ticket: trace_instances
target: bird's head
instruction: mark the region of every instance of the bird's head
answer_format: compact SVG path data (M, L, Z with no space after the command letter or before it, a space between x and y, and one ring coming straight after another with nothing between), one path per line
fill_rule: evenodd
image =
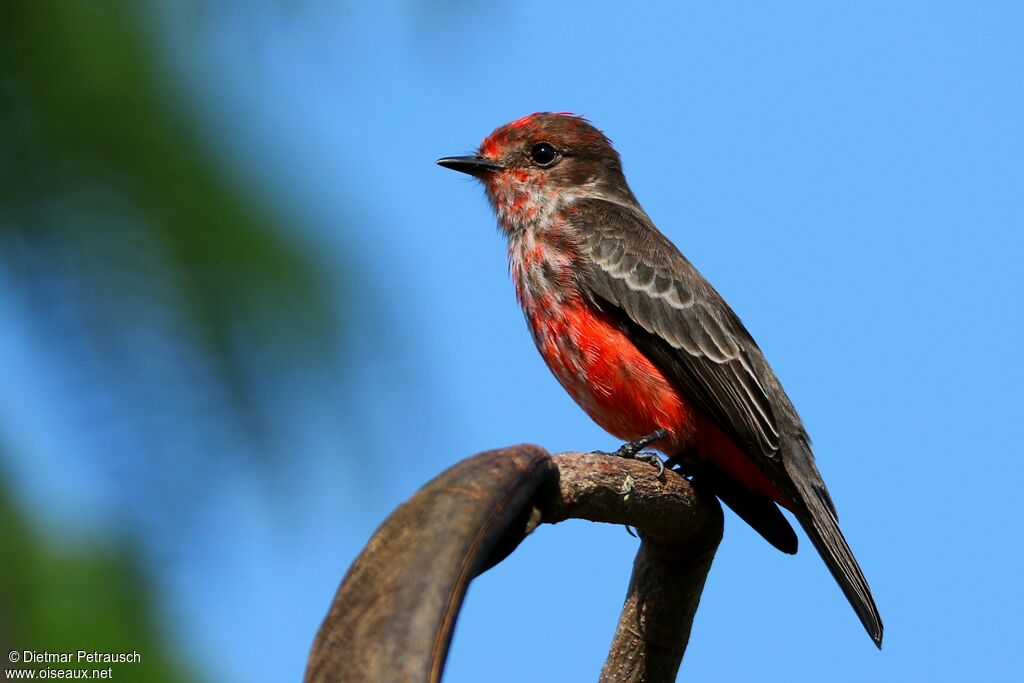
M437 161L439 165L469 174L481 180L503 226L510 229L515 224L540 218L582 196L618 195L623 199L632 198L623 175L619 156L606 136L581 116L564 113L535 113L499 127L486 137L474 155L442 158Z

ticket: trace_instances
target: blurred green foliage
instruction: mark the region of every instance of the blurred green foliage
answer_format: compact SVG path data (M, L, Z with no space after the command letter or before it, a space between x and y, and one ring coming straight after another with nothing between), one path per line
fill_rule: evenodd
M140 652L141 663L112 665L114 677L158 683L196 679L166 643L164 635L154 616L157 612L146 581L133 554L127 549L94 544L69 548L52 548L15 506L5 487L0 485L0 533L5 561L0 562L0 648L5 654L0 669L7 665L7 651L29 649L39 652L97 651L102 652ZM107 668L103 666L73 664L54 668Z
M281 227L266 205L243 192L197 131L188 111L188 101L160 59L159 40L143 3L93 0L5 0L0 5L0 272L14 288L4 292L55 347L36 351L61 356L45 366L93 372L63 383L85 393L60 396L70 407L92 400L105 411L103 428L149 420L141 441L95 450L114 463L94 463L110 469L110 498L123 497L125 530L115 530L106 538L58 545L18 510L0 486L0 641L8 649L120 649L141 651L146 672L131 670L132 680L170 681L193 675L163 639L151 580L154 550L143 545L191 542L187 514L195 514L198 483L215 492L229 472L211 464L233 456L207 445L248 430L258 437L234 448L233 453L258 454L259 432L275 419L273 408L261 404L253 385L264 381L263 396L275 393L279 376L291 378L288 357L304 367L327 367L340 346L337 318L320 271L304 242ZM207 440L182 438L199 452L189 454L167 437L198 428L196 414L216 428L225 423L235 424ZM163 518L158 524L137 521L143 509Z
M0 226L29 232L39 228L33 209L42 201L99 186L125 200L143 216L195 288L187 298L195 322L207 332L207 340L230 371L229 326L240 312L252 313L256 301L264 319L281 319L275 331L306 343L333 336L325 291L301 246L278 232L251 197L243 197L206 153L183 113L174 83L166 79L139 8L131 2L62 0L7 0L0 12L0 196L7 219ZM78 226L66 223L57 228L73 232Z

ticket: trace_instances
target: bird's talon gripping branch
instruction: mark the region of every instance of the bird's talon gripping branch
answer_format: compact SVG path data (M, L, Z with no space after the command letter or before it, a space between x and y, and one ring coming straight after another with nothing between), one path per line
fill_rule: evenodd
M655 453L651 452L639 452L630 457L634 459L649 463L658 467L657 479L662 480L664 477L665 468L663 459Z
M624 443L613 455L629 459L632 458L644 460L651 462L650 458L639 457L644 455L641 451L652 443L668 436L667 430L660 428L654 432L643 437ZM660 457L657 461L661 462Z
M599 454L638 460L649 463L658 467L658 480L663 479L665 468L664 461L655 453L641 450L654 442L666 437L669 433L664 429L659 429L648 435L625 443L618 449L611 453L598 450L593 452Z

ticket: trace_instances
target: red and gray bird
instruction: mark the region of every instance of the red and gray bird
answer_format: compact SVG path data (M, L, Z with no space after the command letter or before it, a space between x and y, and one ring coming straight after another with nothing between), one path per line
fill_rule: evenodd
M475 155L442 158L436 163L480 179L508 243L508 258L516 293L537 348L560 383L594 421L617 438L638 443L656 440L655 446L715 494L777 549L791 554L797 551L797 537L779 506L795 515L876 644L882 646L883 625L867 582L839 528L836 510L814 461L810 439L796 411L754 339L719 293L655 226L628 187L619 156L607 137L582 117L563 113L535 113L498 128L485 139Z

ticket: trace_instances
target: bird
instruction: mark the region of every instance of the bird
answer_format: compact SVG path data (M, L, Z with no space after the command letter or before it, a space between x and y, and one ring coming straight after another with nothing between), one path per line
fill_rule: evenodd
M485 138L473 155L443 157L435 163L479 179L507 242L509 269L531 336L549 369L578 405L603 429L627 443L619 454L634 455L651 443L697 482L703 484L774 547L789 555L797 552L798 538L780 507L789 511L799 522L877 647L882 648L883 624L870 587L840 529L836 508L815 463L810 438L797 412L753 337L725 300L646 214L627 183L620 157L607 136L584 117L566 112L537 112L498 127Z

